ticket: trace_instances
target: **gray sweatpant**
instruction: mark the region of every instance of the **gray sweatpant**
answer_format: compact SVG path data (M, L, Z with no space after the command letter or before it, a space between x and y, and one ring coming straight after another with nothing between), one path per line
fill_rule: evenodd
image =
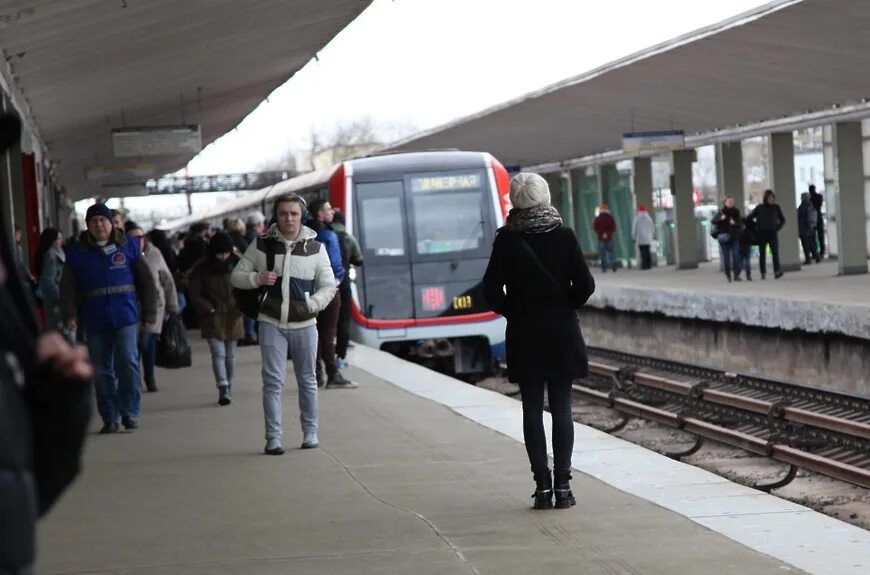
M262 357L263 401L265 419L266 439L281 439L283 434L282 423L282 405L281 394L283 389L287 365L287 351L289 346L298 388L298 398L301 426L303 433L316 433L318 428L318 391L315 373L317 346L317 330L315 325L300 329L283 330L269 323L259 322L259 341Z

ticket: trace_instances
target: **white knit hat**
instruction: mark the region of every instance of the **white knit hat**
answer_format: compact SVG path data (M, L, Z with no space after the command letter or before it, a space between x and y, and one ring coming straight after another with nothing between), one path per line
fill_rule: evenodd
M549 187L545 179L537 174L524 172L513 177L510 184L510 198L512 206L519 209L525 209L540 206L549 206L551 200Z

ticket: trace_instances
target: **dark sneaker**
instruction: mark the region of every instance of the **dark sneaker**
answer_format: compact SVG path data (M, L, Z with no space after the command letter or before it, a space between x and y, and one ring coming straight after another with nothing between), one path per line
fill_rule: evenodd
M780 279L784 274L785 273L781 271L777 271L776 273L775 271L774 278L776 279Z
M146 390L153 393L158 391L158 388L155 381L146 381L145 384L146 386Z
M227 386L219 386L219 398L218 402L220 406L226 406L231 404L231 397Z
M345 378L340 372L336 372L336 373L326 384L326 389L351 389L358 388L358 384Z
M278 439L269 439L263 452L268 455L282 455L286 452Z
M122 419L122 423L125 429L130 430L137 429L139 426L137 419L133 417L128 416L124 416Z
M105 423L99 431L100 434L109 434L118 432L120 428L118 422L114 422L110 423Z

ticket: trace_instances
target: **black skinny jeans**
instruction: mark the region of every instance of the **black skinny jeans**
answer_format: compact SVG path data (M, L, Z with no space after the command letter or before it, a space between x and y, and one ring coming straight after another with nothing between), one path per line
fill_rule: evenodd
M545 384L540 381L520 383L523 411L523 427L525 444L533 473L544 473L549 470L546 439L543 421L544 391L546 384L552 422L552 434L555 471L570 471L574 439L572 411L572 390L570 382L555 382L551 381Z

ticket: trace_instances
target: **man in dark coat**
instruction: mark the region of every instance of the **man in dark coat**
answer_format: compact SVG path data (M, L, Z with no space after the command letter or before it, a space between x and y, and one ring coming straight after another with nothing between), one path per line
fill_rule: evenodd
M4 231L0 230L0 573L32 573L35 556L35 520L46 513L79 472L81 453L90 413L90 390L93 371L83 347L71 347L59 332L51 331L38 337L35 315L21 286L13 250ZM20 131L20 124L16 116L0 116L0 153L15 142Z
M797 210L798 231L805 257L804 265L809 265L813 259L819 264L820 258L816 245L816 240L818 213L811 202L811 197L809 193L803 193L801 196L801 203Z
M541 509L551 507L554 493L557 507L569 507L575 502L569 485L573 444L573 423L571 407L571 381L588 375L588 361L576 311L594 292L595 284L573 230L561 225L562 221L555 209L551 207L549 189L545 180L536 174L520 173L511 182L510 200L513 206L505 226L499 230L483 280L485 296L493 311L507 318L506 343L509 381L519 383L522 398L524 439L536 485L534 508ZM553 427L554 479L550 477L542 416L545 387L548 395Z
M824 219L822 216L822 207L824 200L823 196L816 191L815 185L809 185L810 202L816 211L817 215L816 232L818 244L818 255L823 259L826 251L825 246L825 232Z
M769 245L772 255L775 278L779 279L783 274L780 265L779 255L778 232L784 225L786 220L780 207L776 202L775 192L769 189L764 192L763 202L755 207L748 218L754 222L756 230L756 237L759 248L759 266L762 280L766 278L766 250Z

